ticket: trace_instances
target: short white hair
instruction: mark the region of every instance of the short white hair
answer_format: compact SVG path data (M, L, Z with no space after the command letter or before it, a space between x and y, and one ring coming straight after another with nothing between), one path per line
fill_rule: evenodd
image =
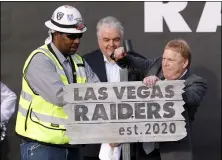
M105 17L100 20L99 21L97 24L97 37L99 37L99 31L101 27L103 27L114 28L119 29L121 38L123 38L124 32L124 28L121 22L116 18L111 16L106 16L108 17Z

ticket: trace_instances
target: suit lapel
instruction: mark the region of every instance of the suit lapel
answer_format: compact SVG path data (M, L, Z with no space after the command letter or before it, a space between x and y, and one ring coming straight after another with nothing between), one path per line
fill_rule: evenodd
M162 80L165 80L165 76L164 78L162 68L161 71L160 71L158 76L157 77Z
M100 80L100 81L105 82L107 82L106 68L105 65L103 54L100 50L98 50L97 55L95 57L95 61L99 62L96 64L99 64L95 66L99 67L97 69L98 72L96 73Z

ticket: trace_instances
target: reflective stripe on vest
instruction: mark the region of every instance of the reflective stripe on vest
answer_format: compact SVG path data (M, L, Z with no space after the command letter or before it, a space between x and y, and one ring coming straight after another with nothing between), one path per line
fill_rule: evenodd
M75 62L77 62L77 66L74 66L79 69L77 70L76 71L76 76L79 77L85 77L86 80L86 76L85 67L80 65L78 67L78 64L83 64L83 62L82 62L78 59L77 55L76 55L72 56L72 57Z
M64 119L60 118L58 118L42 114L36 112L32 112L31 115L31 117L34 117L42 121L52 123L63 125L64 123ZM23 91L21 93L22 97L28 101L30 101L31 103L32 99L32 95L30 95L30 94ZM28 114L28 110L21 106L21 104L19 104L19 107L18 112L21 112L23 116L26 116Z
M50 123L62 125L64 124L64 119L60 118L58 118L42 114L32 111L31 113L31 117L33 118L37 118L39 120ZM19 103L19 107L18 112L19 112L24 116L26 116L28 114L28 110L24 109Z
M23 91L21 91L21 96L26 100L30 102L31 102L33 97L32 98L32 94L31 96L30 94Z

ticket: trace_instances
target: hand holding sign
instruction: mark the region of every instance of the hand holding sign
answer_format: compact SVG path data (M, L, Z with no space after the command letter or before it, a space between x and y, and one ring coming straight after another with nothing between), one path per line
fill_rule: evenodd
M113 147L117 147L122 144L118 143L109 143L110 147L115 148Z
M159 79L160 80L159 78L154 75L155 76L150 76L146 77L143 79L143 83L149 87L153 87L156 83Z

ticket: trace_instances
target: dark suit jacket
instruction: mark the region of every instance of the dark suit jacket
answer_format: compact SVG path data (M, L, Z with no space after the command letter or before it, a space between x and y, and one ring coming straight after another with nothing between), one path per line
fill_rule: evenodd
M185 89L184 87L185 92L183 94L183 98L185 102L185 109L190 110L196 110L205 94L207 89L207 83L205 79L196 75L191 73L189 69L188 70L184 76L179 79L184 80L185 80ZM125 59L118 61L117 64L121 67L127 67L128 69L132 69L136 68L140 73L143 77L149 76L151 75L155 75L161 79L163 80L164 79L162 71L162 59L163 58L159 57L152 59L142 59L138 57L134 57L130 55L128 55ZM189 120L193 121L194 117L193 113L189 113Z
M161 160L192 160L192 156L191 135L191 124L190 122L194 120L194 116L198 106L199 106L201 101L205 94L207 89L207 85L206 80L196 75L191 73L189 69L185 75L180 78L181 80L185 80L185 86L184 91L185 91L182 96L185 103L184 107L185 111L182 114L186 120L187 136L183 139L179 141L173 142L163 142L159 143L160 152L161 156ZM149 59L145 60L138 58L133 57L131 56L127 56L126 58L117 62L118 65L122 66L126 66L129 68L138 68L140 71L142 75L147 76L151 75L155 75L161 79L163 80L164 79L162 71L162 67L161 62L162 62L162 58L160 57L150 60Z
M83 56L83 57L89 65L99 78L101 82L107 82L107 77L106 73L105 64L103 56L103 52L102 54L101 50L96 50L94 51ZM135 68L133 68L128 70L128 80L131 81L139 81L143 80L143 78ZM145 59L146 58L139 54L134 52L131 52L127 54L130 54L134 56L139 57L143 59Z

